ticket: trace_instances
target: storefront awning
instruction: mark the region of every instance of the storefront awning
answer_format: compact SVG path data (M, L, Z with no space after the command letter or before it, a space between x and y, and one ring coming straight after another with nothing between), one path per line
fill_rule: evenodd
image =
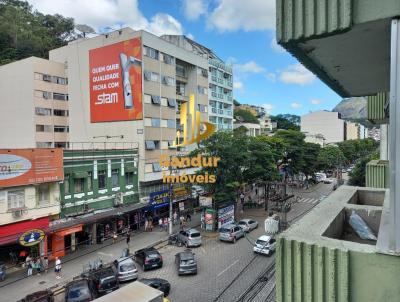
M84 171L80 171L78 172L74 172L73 175L74 178L87 178L89 176L88 172Z

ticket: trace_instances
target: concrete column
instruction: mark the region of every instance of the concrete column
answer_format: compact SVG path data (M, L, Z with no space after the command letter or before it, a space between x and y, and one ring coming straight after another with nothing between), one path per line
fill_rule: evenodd
M386 124L382 124L380 127L380 159L383 160L387 160L389 159L388 150L388 125Z
M76 233L72 233L71 236L71 252L74 252L76 249Z
M95 223L93 223L92 228L92 233L91 231L92 237L92 244L96 244L97 242L97 224Z

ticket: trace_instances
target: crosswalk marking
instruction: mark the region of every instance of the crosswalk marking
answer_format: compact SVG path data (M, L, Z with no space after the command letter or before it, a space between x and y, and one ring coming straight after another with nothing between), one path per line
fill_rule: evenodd
M318 202L320 200L313 198L303 198L305 197L302 198L296 202L301 203L305 203L314 204Z

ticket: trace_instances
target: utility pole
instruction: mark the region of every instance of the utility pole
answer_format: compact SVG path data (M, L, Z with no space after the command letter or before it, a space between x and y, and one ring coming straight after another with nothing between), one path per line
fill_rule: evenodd
M173 231L173 199L172 201L173 194L173 190L172 179L170 178L171 184L170 182L169 189L169 235L172 235ZM169 173L171 177L172 174L172 169L171 158L171 154L169 157Z

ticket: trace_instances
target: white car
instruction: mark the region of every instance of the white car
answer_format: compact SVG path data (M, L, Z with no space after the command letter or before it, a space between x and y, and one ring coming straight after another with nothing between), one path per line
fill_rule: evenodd
M254 253L257 253L269 256L274 252L275 252L276 246L276 239L271 236L267 235L261 235L257 240L253 248Z
M330 178L326 178L323 182L326 184L330 184L334 183L334 179Z
M252 219L243 219L239 221L238 224L243 230L245 232L249 232L253 230L254 229L258 228L258 222Z

